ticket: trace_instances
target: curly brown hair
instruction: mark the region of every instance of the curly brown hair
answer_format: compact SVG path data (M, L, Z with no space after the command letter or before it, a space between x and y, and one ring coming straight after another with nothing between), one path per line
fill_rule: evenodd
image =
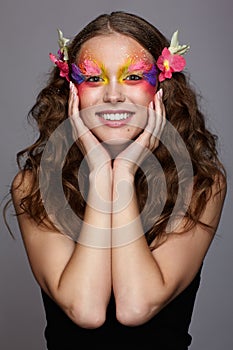
M197 95L183 72L173 73L173 77L158 84L158 89L163 88L163 100L168 120L183 140L190 157L193 171L194 184L191 203L185 212L190 227L198 223L211 193L211 187L219 173L225 174L224 168L219 160L216 144L218 138L207 129L205 119L198 105ZM46 86L39 94L35 104L29 112L28 117L36 121L39 132L39 137L32 145L18 152L17 157L18 166L24 174L29 170L33 175L30 190L21 202L21 208L31 216L36 222L54 226L48 218L41 197L38 178L41 158L46 144L50 136L68 117L68 105L69 85L68 81L60 76L58 67L54 67L52 71ZM167 224L175 206L179 186L183 186L183 194L187 189L187 182L185 171L186 163L184 158L182 182L174 160L174 155L182 159L182 153L176 145L176 140L172 139L174 154L170 154L164 141L153 153L160 165L151 167L149 157L145 162L149 163L144 172L140 167L136 173L135 182L140 210L143 211L142 221L145 228L148 244L165 233ZM85 26L68 45L69 65L71 72L71 64L75 61L83 43L94 37L109 34L116 32L131 37L144 47L153 57L156 62L164 47L168 47L169 43L163 34L150 23L136 15L118 11L107 14L102 14ZM79 175L79 166L84 158L76 143L72 144L66 156L62 171L62 182L65 195L71 207L79 218L83 219L85 208L85 201L80 186L88 189L88 167L82 167ZM161 214L156 217L155 209L167 195ZM64 210L59 210L56 216L66 215ZM56 167L55 161L56 155L52 153L53 161L53 166ZM160 179L165 176L166 186ZM51 185L52 179L51 172L48 180ZM69 220L66 216L62 222ZM169 138L174 136L168 134Z

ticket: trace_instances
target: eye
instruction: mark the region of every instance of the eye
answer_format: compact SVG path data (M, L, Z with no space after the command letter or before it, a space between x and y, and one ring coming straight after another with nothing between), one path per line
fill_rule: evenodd
M131 80L129 81L135 80L133 81L137 80L141 80L143 78L141 76L134 74L132 74L128 76L123 80Z
M86 78L86 82L103 82L104 81L103 78L102 78L99 76L93 76Z

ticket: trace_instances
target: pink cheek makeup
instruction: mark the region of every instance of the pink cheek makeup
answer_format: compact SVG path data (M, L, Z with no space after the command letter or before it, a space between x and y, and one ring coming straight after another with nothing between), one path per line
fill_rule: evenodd
M153 86L145 80L140 80L142 81L139 81L140 86L139 91L141 91L141 93L139 93L139 97L142 96L142 92L146 94L147 95L151 95L152 98L155 94L155 87Z

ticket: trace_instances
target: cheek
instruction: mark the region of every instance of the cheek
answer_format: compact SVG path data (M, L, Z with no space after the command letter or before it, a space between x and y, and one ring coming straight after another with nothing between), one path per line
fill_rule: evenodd
M156 90L156 88L149 83L145 81L143 81L141 85L142 93L143 91L144 96L148 96L149 99L153 98L155 94Z
M99 95L99 93L98 89L91 89L91 88L86 86L85 83L83 83L77 86L79 99L81 109L82 108L84 108L89 107L95 104L98 99Z
M136 86L129 92L132 95L130 96L136 100L134 102L138 101L139 104L147 106L149 102L153 99L156 92L156 88L147 82L146 81L142 81L141 83Z
M83 100L83 103L88 97L90 95L88 90L86 86L83 84L77 86L79 98L80 100L80 104Z

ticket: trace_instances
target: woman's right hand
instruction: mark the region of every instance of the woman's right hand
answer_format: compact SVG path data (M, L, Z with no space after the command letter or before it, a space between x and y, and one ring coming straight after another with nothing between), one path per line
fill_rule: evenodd
M111 158L109 154L105 148L101 144L94 135L87 127L84 123L80 116L79 111L79 102L78 91L75 85L70 81L70 91L68 105L68 114L71 120L72 125L73 129L73 136L79 148L83 154L86 160L89 167L90 173L96 174L100 171L107 168L110 173L112 171L111 162Z
M112 174L111 157L107 151L85 124L82 119L79 112L79 101L77 88L71 81L70 86L70 90L68 111L72 126L74 139L84 156L89 168L89 186L88 195L86 199L86 204L82 228L78 238L78 242L85 246L104 247L110 247L111 237L111 212L112 190ZM109 252L106 253L108 262L109 265Z

